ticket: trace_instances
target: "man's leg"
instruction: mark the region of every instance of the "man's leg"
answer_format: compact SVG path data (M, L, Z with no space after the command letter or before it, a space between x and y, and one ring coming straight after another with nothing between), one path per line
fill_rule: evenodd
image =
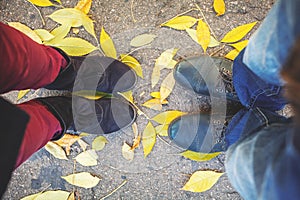
M53 82L56 78L61 69L67 66L67 62L59 52L52 48L36 43L24 34L19 31L0 22L0 61L1 59L0 68L0 93L4 93L12 90L31 89L36 89L47 85Z

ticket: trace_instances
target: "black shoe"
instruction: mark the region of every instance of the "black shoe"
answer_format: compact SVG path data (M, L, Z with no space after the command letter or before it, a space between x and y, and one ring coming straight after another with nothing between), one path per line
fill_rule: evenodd
M222 98L222 95L228 100L239 102L239 100L232 83L232 62L229 61L223 58L214 57L206 56L200 56L198 57L190 58L180 62L175 66L174 75L176 82L185 87L189 88L195 92L195 93L207 96L219 97Z
M59 74L55 81L44 88L48 89L63 90L75 91L86 90L90 90L102 92L107 93L114 93L127 91L133 88L137 80L137 77L134 71L130 69L127 65L119 61L109 57L98 56L74 57L69 58L62 50L55 48L68 61L68 66L63 70Z
M133 123L136 117L136 110L130 103L126 102L113 98L102 98L98 100L91 100L76 96L71 97L52 97L40 98L36 99L47 107L50 112L59 120L62 128L63 129L61 133L57 133L51 140L56 140L62 137L66 130L72 128L76 131L85 132L92 134L106 134L114 132L126 127Z
M216 115L212 116L208 113L198 113L196 114L192 114L184 115L172 121L168 129L168 135L172 142L184 150L188 150L196 152L206 153L221 152L225 151L227 149L227 145L225 141L225 135L224 135L226 124L224 124L225 120L224 117Z

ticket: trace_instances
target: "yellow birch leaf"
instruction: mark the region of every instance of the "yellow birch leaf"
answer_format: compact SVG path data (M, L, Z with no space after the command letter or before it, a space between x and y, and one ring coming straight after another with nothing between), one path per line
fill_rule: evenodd
M195 42L199 44L197 37L196 31L197 33L197 31L193 29L186 29L186 31L189 35ZM213 36L210 36L210 45L209 43L208 47L215 47L220 45L220 41L219 43Z
M87 18L83 18L83 26L87 32L91 34L96 40L97 38L95 31L93 22L90 18L86 17Z
M70 155L70 150L72 145L82 137L80 136L68 134L65 134L60 140L53 142L59 145L60 146L65 147L66 154L69 155Z
M62 25L52 30L50 33L51 34L55 37L54 38L48 41L45 41L44 44L48 45L52 45L53 47L53 44L60 42L62 39L66 37L69 32L71 28L71 26L69 25Z
M40 38L32 29L25 25L19 22L9 22L8 25L18 30L23 33L34 41L40 44L42 43L42 40Z
M217 16L223 15L225 12L225 4L224 0L214 0L213 6L215 11L217 14Z
M209 28L206 23L201 20L198 21L197 31L196 29L196 34L198 42L202 47L205 53L207 48L210 43L210 32Z
M117 53L113 42L111 38L106 32L104 28L102 27L101 33L100 36L100 44L101 48L105 54L105 55L116 59L117 57Z
M160 99L161 97L160 92L151 92L150 95L154 98Z
M180 17L176 17L160 25L160 26L164 26L172 28L178 30L184 30L188 28L190 28L198 21L197 19L190 16L178 16Z
M92 90L82 90L74 92L71 94L78 96L79 96L92 100L97 100L104 97L109 97L110 95L110 94L102 92L100 92Z
M17 100L19 100L23 98L29 91L30 93L30 89L25 89L27 90L22 90L18 92Z
M159 125L155 127L155 129L158 135L163 136L168 136L168 130L169 124L163 124L165 125L161 124L163 125Z
M98 177L94 176L87 172L79 172L81 173L77 173L66 176L63 176L61 177L69 183L76 186L86 188L86 189L95 187L99 182L101 180Z
M175 80L173 74L173 70L172 72L167 75L167 76L163 81L160 88L161 99L160 100L161 102L168 97L171 93L175 85Z
M89 145L81 139L80 139L77 141L83 151L85 151ZM81 133L81 135L82 135L82 134Z
M75 7L75 9L76 9L80 10L86 14L88 14L88 13L90 10L92 4L92 0L80 0Z
M242 51L248 44L249 40L245 40L243 41L237 43L231 44L229 45L233 47L237 50L240 51Z
M193 192L203 192L209 190L219 179L224 173L220 173L212 171L198 171L193 174L192 175L189 180L182 189L183 190Z
M121 95L128 101L133 104L134 104L134 100L131 89L130 91L122 92Z
M155 116L150 120L152 120L160 124L170 124L174 119L183 115L187 113L175 110L173 110L169 111L163 112Z
M72 192L69 196L67 200L76 200L75 196L75 192Z
M70 37L60 40L58 43L52 44L52 45L61 49L69 55L72 56L80 56L85 55L95 50L97 48L87 41L80 38Z
M98 156L95 150L88 150L86 151L85 151L76 156L75 159L77 162L84 166L93 166L97 165L97 162Z
M21 200L32 200L37 199L35 198L43 193L41 192L38 193L29 195L30 196L26 196L20 199Z
M47 16L56 22L63 25L68 25L72 27L78 27L82 26L84 21L92 20L86 15L86 14L79 10L74 8L63 8L65 9L60 9L54 12L51 15Z
M134 151L125 141L122 147L122 154L125 159L131 161L134 159Z
M257 22L252 22L254 23L251 23L239 26L233 29L225 35L221 42L228 43L232 43L236 42L240 40L244 37L246 36L246 34L250 32L252 28L256 25Z
M66 160L68 160L66 156L66 154L64 150L63 151L62 147L53 142L49 142L45 145L45 149L56 158Z
M162 109L162 104L160 100L161 99L157 99L153 98L155 99L151 99L147 101L143 104L141 105L143 106L154 110L161 111Z
M147 157L152 150L156 142L156 133L155 129L150 121L147 125L143 132L142 138L142 142L144 151L144 157Z
M70 195L70 192L59 190L55 190L57 191L48 191L44 192L36 197L36 198L33 199L36 200L55 200L53 199L58 200L67 200L69 195Z
M92 149L97 150L95 151L99 151L102 150L105 146L106 143L108 143L107 139L103 136L99 136L95 138L92 143Z
M186 151L185 151L180 154L180 155L185 157L186 158L196 161L200 162L203 161L208 161L218 156L221 152L209 153L204 153L189 151L190 150Z
M139 147L141 139L141 137L139 134L133 141L133 146L132 144L131 150L133 150Z
M49 41L53 39L54 37L54 35L53 35L48 31L44 29L37 29L33 31L40 37L40 38L43 42L45 41Z
M44 7L53 6L54 4L49 0L28 0L28 1L37 6Z
M173 48L169 49L163 52L156 60L155 65L157 65L160 69L161 70L165 68L169 69L173 69L177 63L177 62L173 60L173 58L176 54L178 50L177 48Z
M135 37L131 40L130 45L134 47L139 47L144 46L151 43L157 36L152 34L142 34L140 35L139 35Z
M151 77L151 84L152 88L157 84L160 78L160 70L159 66L155 65L153 69L153 71Z
M225 58L232 60L233 60L238 56L239 52L239 51L235 49L229 52L229 53L225 55Z
M136 73L136 74L142 78L143 78L143 71L140 63L133 57L129 55L121 54L120 55L121 61L133 69Z

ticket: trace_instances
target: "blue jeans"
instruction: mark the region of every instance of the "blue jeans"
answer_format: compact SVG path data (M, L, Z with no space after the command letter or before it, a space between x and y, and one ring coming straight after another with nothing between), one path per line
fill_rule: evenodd
M286 103L286 101L283 96L283 91L282 87L284 84L280 77L280 71L282 66L286 60L290 49L293 45L296 39L300 34L300 0L278 0L256 33L250 39L249 44L245 50L241 52L234 62L233 69L233 82L240 101L245 107L234 116L226 130L226 141L230 146L227 152L227 157L225 165L228 176L231 183L244 199L248 200L267 199L299 199L300 195L300 153L294 147L291 141L293 132L296 131L291 120L277 114L275 111L282 109Z

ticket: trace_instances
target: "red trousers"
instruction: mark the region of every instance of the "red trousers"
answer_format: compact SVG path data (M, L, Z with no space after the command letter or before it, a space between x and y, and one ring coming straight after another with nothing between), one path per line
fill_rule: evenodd
M55 49L39 44L35 42L25 35L17 30L6 25L0 22L0 94L13 90L32 89L40 88L53 82L56 78L60 70L67 65L67 61ZM45 106L34 100L28 102L17 105L17 106L29 115L30 119L26 129L24 137L19 152L18 158L15 166L17 167L27 159L35 152L41 148L52 138L54 134L62 130L60 123L47 109Z

